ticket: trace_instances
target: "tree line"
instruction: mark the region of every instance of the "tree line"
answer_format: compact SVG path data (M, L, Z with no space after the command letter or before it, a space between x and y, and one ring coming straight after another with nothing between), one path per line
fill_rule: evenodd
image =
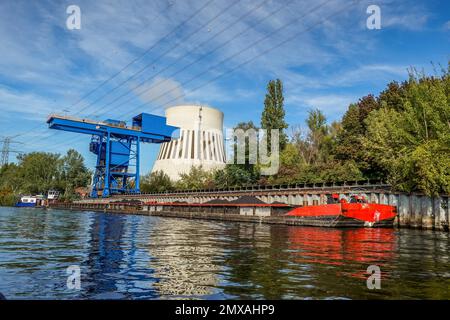
M267 86L267 91L261 116L260 129L280 129L280 167L277 175L265 176L260 175L261 166L257 164L227 164L224 169L208 172L199 167L193 167L189 173L181 174L179 181L173 182L162 172L150 173L142 178L141 192L153 192L180 189L222 188L253 184L277 184L325 182L371 179L381 179L391 184L395 190L410 192L416 191L429 195L443 193L450 194L450 61L449 66L436 71L433 76L410 69L409 79L400 83L393 80L378 96L368 94L350 105L340 121L328 122L323 112L318 109L310 109L304 128L296 126L289 127L285 120L283 85L280 79L270 81ZM258 128L253 122L241 122L234 127L243 129Z
M75 189L79 187L85 187L89 184L91 173L85 165L84 160L81 154L71 148L64 156L56 153L34 152L17 156L17 164L13 163L5 165L0 168L0 205L13 205L18 199L19 195L23 194L34 195L39 194L46 195L49 190L57 190L61 192L61 198L71 200L77 197Z
M250 121L238 123L234 129L280 129L280 166L277 174L269 176L261 175L261 164L250 164L247 145L246 162L242 164L228 164L221 170L207 171L200 167L192 167L190 172L180 175L179 181L173 183L164 172L149 173L141 178L141 192L159 192L180 189L196 189L219 188L256 184L276 184L309 183L371 179L381 179L391 184L395 190L410 192L415 191L430 195L442 193L450 194L450 61L449 66L430 76L410 69L409 79L400 83L393 81L377 96L370 94L360 98L357 102L350 104L340 121L328 122L323 112L318 109L310 109L304 127L289 125L285 119L283 85L281 79L271 80L268 84L259 126ZM60 191L63 199L71 200L77 197L76 188L85 187L89 184L92 173L86 168L83 157L76 150L70 150L63 156L57 153L35 152L18 156L17 164L8 164L0 167L0 205L13 205L20 194L45 194L52 189Z

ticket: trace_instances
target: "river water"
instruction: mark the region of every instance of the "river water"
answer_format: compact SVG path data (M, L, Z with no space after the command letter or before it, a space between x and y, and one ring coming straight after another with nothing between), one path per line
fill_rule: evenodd
M329 229L166 218L143 216L0 207L0 292L8 299L259 299L450 299L450 238L449 233L402 229ZM367 285L367 268L372 265L381 269L380 289L369 289ZM76 271L79 266L81 287L77 290ZM377 284L371 277L368 284ZM73 274L66 272L71 265Z

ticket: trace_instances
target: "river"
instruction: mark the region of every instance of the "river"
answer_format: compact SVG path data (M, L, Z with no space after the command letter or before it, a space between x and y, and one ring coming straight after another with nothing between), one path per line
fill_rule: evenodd
M403 229L333 229L167 218L87 212L10 208L0 207L0 292L8 299L249 299L450 299L450 233ZM380 288L369 289L367 285L367 269L370 265L381 270ZM80 281L74 280L69 268L80 271ZM368 284L377 284L371 277Z

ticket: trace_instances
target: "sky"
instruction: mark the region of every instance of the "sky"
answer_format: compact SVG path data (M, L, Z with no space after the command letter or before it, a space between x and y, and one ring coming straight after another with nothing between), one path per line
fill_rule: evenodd
M432 74L450 61L450 2L445 0L416 1L402 0L204 0L45 1L1 0L0 6L0 141L6 136L14 136L13 149L23 152L42 151L64 153L72 147L84 155L89 168L95 165L95 156L88 151L90 136L47 129L46 120L50 113L64 114L99 120L110 118L130 121L133 116L143 112L164 115L164 109L176 104L195 103L216 107L224 111L224 127L232 127L239 122L250 120L259 125L268 80L279 78L283 81L287 123L292 127L303 127L309 110L318 108L324 112L329 122L340 119L350 103L370 93L376 95L391 81L402 81L408 79L408 67ZM141 156L142 174L151 170L159 145L144 145ZM366 11L371 4L380 7L380 29L368 29L367 21L371 14ZM66 13L71 4L80 8L80 29L69 29L66 22L73 12ZM14 161L16 154L10 154L10 161Z

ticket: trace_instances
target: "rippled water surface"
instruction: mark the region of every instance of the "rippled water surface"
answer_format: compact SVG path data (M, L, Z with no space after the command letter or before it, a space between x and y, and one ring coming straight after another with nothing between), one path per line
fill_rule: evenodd
M413 230L371 229L352 229L348 230L264 225L126 215L32 209L0 208L0 292L9 299L180 299L362 299L373 298L392 299L396 298L407 299L427 298L450 299L450 241L448 233ZM366 269L371 265L378 265L382 271L381 290L368 290ZM68 290L66 268L72 265L79 265L81 269L81 290Z

